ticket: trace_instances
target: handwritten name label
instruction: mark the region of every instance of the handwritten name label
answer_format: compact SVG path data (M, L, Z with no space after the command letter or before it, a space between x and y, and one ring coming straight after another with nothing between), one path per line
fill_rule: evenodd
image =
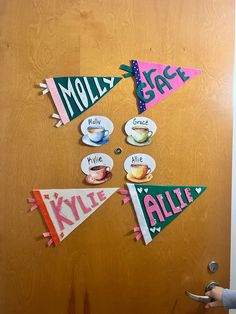
M142 156L134 155L133 157L132 155L131 163L142 163L143 161L143 157Z
M83 174L89 175L90 173L91 168L95 166L105 166L110 168L110 172L113 167L113 162L112 158L108 155L103 153L100 153L96 152L96 153L85 156L81 162L81 170L85 173Z
M88 157L87 158L88 163L89 165L93 164L92 165L94 164L101 163L103 162L103 160L102 156L96 156L92 157L90 156Z
M97 118L91 119L93 118L89 118L88 121L88 125L101 125L101 120L100 120Z
M135 126L139 125L143 126L147 126L148 124L148 120L139 120L136 118L134 118L133 121L133 125Z

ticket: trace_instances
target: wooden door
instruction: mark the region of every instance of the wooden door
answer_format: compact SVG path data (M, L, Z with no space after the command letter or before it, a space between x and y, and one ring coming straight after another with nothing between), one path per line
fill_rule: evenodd
M184 294L185 290L201 294L209 281L216 280L226 288L229 284L231 159L232 106L233 49L234 35L234 0L228 0L135 0L68 0L62 1L48 0L1 0L0 5L0 20L1 30L0 45L1 83L0 88L1 110L0 121L1 155L1 217L0 224L1 248L0 271L1 283L0 312L6 314L76 314L80 314L205 313L204 306L189 299ZM122 129L125 122L138 114L132 78L124 79L106 96L80 117L59 129L53 127L54 121L47 118L54 111L50 96L40 96L35 84L48 77L80 75L121 76L119 65L133 59L204 69L203 73L144 114L158 124L158 130L152 144L142 151L155 157L158 166L151 184L172 185L206 185L208 190L146 247L141 241L136 243L131 230L137 223L131 204L121 205L121 196L116 194L56 248L48 248L40 236L46 229L39 213L29 213L26 199L33 188L86 188L80 168L81 158L95 150L79 144L80 135L79 126L83 119L91 115L101 114L110 118L116 127L108 145L101 147L97 151L109 154L114 160L113 178L104 187L123 187L126 181L123 163L126 157L136 152L137 148L127 144ZM209 260L215 260L221 265L215 274L208 273L207 267ZM114 155L115 147L122 147L122 155ZM214 309L210 313L224 313L223 309Z

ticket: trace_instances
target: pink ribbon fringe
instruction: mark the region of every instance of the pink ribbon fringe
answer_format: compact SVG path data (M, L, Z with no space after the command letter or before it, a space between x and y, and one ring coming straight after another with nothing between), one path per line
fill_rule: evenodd
M47 245L48 243L48 247L50 247L53 243L54 242L52 238L51 237L51 233L49 232L44 232L43 235L44 238L51 238L49 239Z
M138 233L135 238L137 242L139 240L143 237L143 235L141 231L140 227L134 227L133 230L134 232L138 232Z

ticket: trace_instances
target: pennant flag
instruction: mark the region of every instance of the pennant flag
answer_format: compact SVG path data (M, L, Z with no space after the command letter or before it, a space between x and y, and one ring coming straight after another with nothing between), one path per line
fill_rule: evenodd
M119 193L126 195L126 196L122 203L126 203L131 199L135 210L140 228L136 227L134 229L135 232L139 232L139 235L135 238L138 240L143 236L146 245L151 242L153 238L157 235L169 224L177 217L207 189L203 186L165 186L153 185L131 184L127 184L129 190L125 193L123 189Z
M50 78L46 79L46 83L39 83L40 87L46 88L42 92L42 94L50 93L57 109L58 114L53 114L52 117L57 119L60 121L55 125L58 127L69 122L81 114L92 106L97 102L115 86L123 78L119 77L103 77L81 76L77 76L73 77L66 77Z
M29 203L36 203L31 209L31 211L39 207L42 215L47 225L49 232L42 233L44 237L50 237L48 245L54 244L57 245L63 240L77 227L83 222L92 214L113 194L119 189L117 188L94 188L90 189L61 189L53 190L55 189L43 190L33 190L34 198L28 198Z
M177 66L172 66L165 64L152 63L148 62L144 62L136 60L131 60L132 67L125 65L121 65L120 68L128 72L123 76L128 77L134 75L136 84L136 91L138 98L138 102L139 112L141 113L149 109L168 96L180 87L189 80L202 72L202 70L183 67Z

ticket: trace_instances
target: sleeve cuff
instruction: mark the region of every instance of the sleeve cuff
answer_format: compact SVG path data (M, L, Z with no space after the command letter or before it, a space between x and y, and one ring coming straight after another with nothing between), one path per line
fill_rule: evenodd
M223 299L222 299L224 307L228 309L236 309L236 290L224 289L223 292Z

